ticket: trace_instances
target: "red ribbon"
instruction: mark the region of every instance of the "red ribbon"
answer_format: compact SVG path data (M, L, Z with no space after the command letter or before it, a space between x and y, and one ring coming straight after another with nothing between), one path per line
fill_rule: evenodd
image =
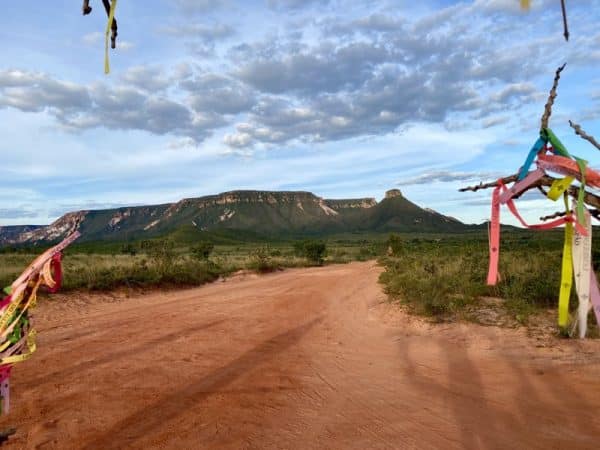
M52 276L55 282L54 288L49 288L49 293L56 293L61 288L62 282L62 267L61 263L62 257L62 252L58 252L52 256L51 263L51 270Z

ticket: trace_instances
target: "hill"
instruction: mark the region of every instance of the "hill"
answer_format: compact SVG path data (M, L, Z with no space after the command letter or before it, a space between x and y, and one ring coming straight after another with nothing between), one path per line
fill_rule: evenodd
M56 241L78 229L82 234L80 241L117 241L150 238L172 234L184 240L188 237L197 238L204 234L235 240L274 238L286 239L299 237L320 236L343 233L422 232L434 232L441 233L466 231L470 227L453 218L420 207L406 199L398 189L387 191L385 198L380 202L370 198L326 200L310 192L296 191L233 191L204 197L184 199L176 203L101 210L87 210L68 213L49 225L41 227L0 227L0 244L36 244Z

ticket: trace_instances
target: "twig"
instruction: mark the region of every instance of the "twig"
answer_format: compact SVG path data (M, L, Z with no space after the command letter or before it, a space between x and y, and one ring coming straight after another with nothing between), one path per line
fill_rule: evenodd
M567 214L566 213L565 211L560 211L549 215L540 217L539 221L545 221L561 217L563 217Z
M565 4L565 0L561 0L561 5L563 18L564 34L565 40L568 41L569 39L569 33L567 20L567 16Z
M541 128L543 129L548 128L548 124L552 111L552 107L555 99L557 95L557 91L558 83L560 79L560 75L562 71L565 67L567 63L565 63L556 70L552 88L551 88L547 102L545 105L544 113L541 120Z
M562 211L561 212L557 212L553 214L541 217L540 216L540 221L545 221L560 217L566 216L566 212ZM588 211L590 212L591 216L597 219L598 220L600 220L600 210L596 209L589 209Z
M486 183L480 182L479 185L465 187L459 189L459 192L471 191L475 192L481 189L486 189L498 186L498 181ZM518 174L517 174L502 178L502 183L506 184L514 182L518 179Z
M547 192L544 190L542 186L536 186L539 191L545 196L547 197Z
M536 189L543 186L547 187L551 187L556 178L546 175L545 175L522 192L519 196L532 189ZM584 203L600 210L600 197L584 190ZM486 189L498 186L498 179L497 181L486 183L480 183L480 184L459 189L460 192L472 191L474 192L482 189ZM578 198L579 190L580 188L576 186L571 186L567 191L568 195L574 198ZM502 178L501 179L504 184L514 182L518 179L518 175L515 174L510 176Z
M586 140L596 147L599 151L600 149L600 144L596 141L594 137L587 134L586 133L581 127L581 126L569 120L569 124L574 130L576 134L577 135Z

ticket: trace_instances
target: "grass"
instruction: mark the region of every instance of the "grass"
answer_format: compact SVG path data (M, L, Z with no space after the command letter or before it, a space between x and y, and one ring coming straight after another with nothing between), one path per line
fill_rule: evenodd
M546 240L519 234L503 236L500 260L501 279L497 286L486 286L488 260L487 241L470 241L453 239L429 240L396 239L393 254L379 259L384 268L380 280L391 300L403 303L409 311L441 320L450 320L462 318L478 321L478 310L489 308L491 304L498 305L503 315L518 323L527 324L534 315L557 307L561 271L562 243L554 235ZM570 304L572 309L576 309L577 299L573 288ZM500 302L489 303L481 300L488 297L501 299ZM591 313L590 318L590 328L595 328L595 319ZM600 257L600 252L594 249L594 258Z
M175 245L168 241L159 240L152 242L147 241L117 245L113 243L104 244L99 243L74 246L68 249L63 260L63 291L76 290L94 290L107 291L120 287L162 287L197 286L240 270L250 270L262 273L293 267L308 267L316 264L305 257L298 256L293 242L221 244L215 246L209 259L194 257L194 242ZM358 260L372 259L377 256L375 248L384 251L383 241L356 240L352 241L332 240L327 242L327 255L324 264L343 263ZM11 252L5 249L0 255L0 286L8 286L42 250L28 251L22 250Z
M562 233L527 233L517 231L503 233L500 263L501 281L494 287L487 286L487 239L484 234L456 235L395 235L386 240L381 237L362 239L342 237L325 241L327 248L324 264L343 263L378 258L384 269L380 279L391 301L403 303L411 312L442 320L464 319L480 321L486 309L498 307L502 316L521 324L528 324L530 318L557 305L562 249ZM196 286L240 270L250 270L263 273L291 267L305 267L319 264L298 255L298 246L291 242L220 244L215 246L209 259L194 258L194 242L170 246L144 246L140 243L116 244L88 244L68 249L64 259L64 290L110 290L120 287ZM22 251L18 252L0 252L0 286L8 286L39 253ZM596 268L600 260L600 248L594 241L593 258ZM590 320L590 334L597 332L594 318ZM570 304L576 309L577 299L573 291ZM486 298L502 299L487 303Z

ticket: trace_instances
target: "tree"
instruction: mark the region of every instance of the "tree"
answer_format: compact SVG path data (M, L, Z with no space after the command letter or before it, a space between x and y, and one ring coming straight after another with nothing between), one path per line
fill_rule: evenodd
M193 247L191 249L192 256L196 259L202 261L207 261L211 254L214 249L214 244L210 242L206 241L200 241Z
M318 265L322 265L327 252L326 244L324 241L312 240L306 240L304 241L299 241L294 243L294 248L296 255L307 258L310 261Z

